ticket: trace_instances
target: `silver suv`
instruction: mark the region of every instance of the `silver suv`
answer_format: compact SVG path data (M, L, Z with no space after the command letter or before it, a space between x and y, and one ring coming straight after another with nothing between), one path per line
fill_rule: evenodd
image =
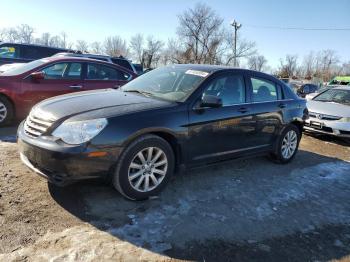
M79 57L84 57L99 60L109 62L123 67L135 73L135 74L139 74L138 73L133 64L127 59L121 56L119 57L113 57L106 55L95 54L83 53L76 53L62 52L54 55L55 56L60 56Z

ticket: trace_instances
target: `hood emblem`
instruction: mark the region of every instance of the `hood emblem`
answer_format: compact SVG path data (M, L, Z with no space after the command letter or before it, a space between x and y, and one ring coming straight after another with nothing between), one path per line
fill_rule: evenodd
M318 114L317 117L318 119L322 119L323 117L323 115L322 114Z

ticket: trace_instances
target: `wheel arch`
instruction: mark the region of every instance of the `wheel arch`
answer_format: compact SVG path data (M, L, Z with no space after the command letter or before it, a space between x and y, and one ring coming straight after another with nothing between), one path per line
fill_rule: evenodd
M157 128L147 129L139 131L132 135L127 141L123 143L123 148L125 148L134 141L140 137L146 135L154 135L160 137L166 141L171 147L173 151L175 159L175 169L177 169L178 168L181 163L182 165L183 160L181 156L182 150L181 146L177 137L171 130L162 128L158 129Z
M1 93L0 91L0 97L2 97L6 99L11 103L13 111L13 117L16 118L16 109L15 104L12 98L6 94L5 93Z

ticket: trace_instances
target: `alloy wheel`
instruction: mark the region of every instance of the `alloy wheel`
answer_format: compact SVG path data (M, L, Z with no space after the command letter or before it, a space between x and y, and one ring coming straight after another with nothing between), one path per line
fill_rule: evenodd
M284 138L283 137L281 152L282 150L282 155L284 159L288 159L292 157L297 147L297 144L298 140L297 133L293 130L291 130L287 132Z
M132 188L140 192L148 192L156 188L164 179L167 172L168 166L168 161L166 155L163 150L157 147L149 147L143 149L136 154L131 162L129 166L128 175L128 179L130 184Z
M5 103L4 105L1 101L0 103L0 123L4 121L6 119L7 115L7 109L5 105Z

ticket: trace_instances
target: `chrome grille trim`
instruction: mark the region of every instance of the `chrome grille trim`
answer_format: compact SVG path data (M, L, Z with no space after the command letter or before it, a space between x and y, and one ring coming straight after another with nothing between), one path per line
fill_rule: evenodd
M339 120L343 117L330 115L319 113L313 112L309 112L309 117L316 118L322 120L327 120L331 121L335 120Z
M31 137L35 138L41 135L46 132L51 125L52 125L54 121L52 120L45 120L37 116L34 116L30 114L26 119L24 123L24 128L25 134Z

